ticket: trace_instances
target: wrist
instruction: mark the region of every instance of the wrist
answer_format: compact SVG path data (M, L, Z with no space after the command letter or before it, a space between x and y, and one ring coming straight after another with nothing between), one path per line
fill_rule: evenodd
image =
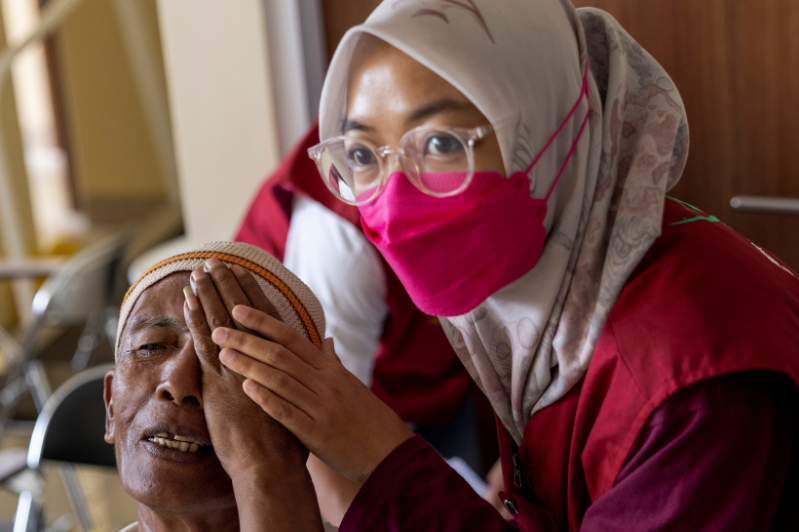
M306 463L308 454L298 456L294 453L287 453L281 456L273 454L268 457L259 456L236 460L234 464L226 464L226 469L235 487L236 483L247 484L257 484L266 479L279 479L281 483L284 479L288 482L295 482L305 478L308 474Z
M397 426L392 432L391 437L385 437L379 446L375 447L371 460L365 460L363 465L367 465L367 469L363 471L353 479L357 482L364 483L378 466L393 452L416 434L402 421L401 426Z
M235 497L240 508L250 503L260 504L269 507L286 507L304 506L310 503L314 506L316 505L316 496L311 477L306 467L302 465L299 469L295 467L287 468L270 468L252 467L231 477Z
M311 478L304 463L299 468L292 464L291 467L264 467L260 464L242 471L235 476L231 476L242 532L258 531L267 529L271 531L321 531L322 523L315 491Z

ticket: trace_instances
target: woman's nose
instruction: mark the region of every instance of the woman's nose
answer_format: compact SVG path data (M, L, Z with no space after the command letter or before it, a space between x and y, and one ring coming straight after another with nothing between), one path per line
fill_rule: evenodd
M393 154L387 158L387 162L388 174L389 176L395 173L399 172L401 173L405 171L403 167L397 154Z
M202 374L199 359L192 349L184 349L164 365L161 382L157 388L156 395L159 400L174 402L177 406L193 406L198 407L202 406L202 399L201 384Z

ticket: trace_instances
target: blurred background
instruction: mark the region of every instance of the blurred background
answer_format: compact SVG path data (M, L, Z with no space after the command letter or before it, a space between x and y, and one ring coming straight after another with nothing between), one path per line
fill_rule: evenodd
M155 258L185 244L231 239L257 188L317 116L320 91L329 60L345 30L364 20L379 1L363 0L0 0L0 386L0 433L2 449L26 449L38 414L51 392L81 369L113 361L114 315L129 278ZM780 0L574 0L575 6L597 6L610 12L671 73L684 99L691 129L690 157L681 182L671 194L714 215L799 271L799 1ZM43 520L51 530L86 529L70 502L70 479L76 479L89 503L88 516L94 529L114 531L135 520L135 506L124 497L113 468L81 466L72 475L62 468L42 467L43 483L24 478L24 467L5 467L0 455L0 522L12 522L21 493L34 493L43 503Z

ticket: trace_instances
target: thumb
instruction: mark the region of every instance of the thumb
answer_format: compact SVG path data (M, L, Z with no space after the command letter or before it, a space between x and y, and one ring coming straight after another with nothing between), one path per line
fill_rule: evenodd
M321 348L322 353L326 355L327 358L336 360L341 363L340 359L335 351L334 339L332 337L328 337L323 340L321 344Z

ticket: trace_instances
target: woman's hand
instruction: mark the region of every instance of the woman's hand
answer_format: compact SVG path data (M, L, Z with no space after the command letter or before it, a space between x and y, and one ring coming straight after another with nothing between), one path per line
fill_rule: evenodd
M399 417L343 366L335 353L332 339L325 339L320 350L299 332L261 311L245 305L237 305L231 312L236 321L262 337L232 328L217 328L213 334L214 342L223 347L219 358L226 367L246 377L243 389L263 410L293 433L317 456L342 475L357 482L364 482L382 460L413 433Z
M488 487L485 497L505 519L509 520L513 517L508 510L499 496L499 492L505 491L501 460L498 458L486 476L486 480Z

